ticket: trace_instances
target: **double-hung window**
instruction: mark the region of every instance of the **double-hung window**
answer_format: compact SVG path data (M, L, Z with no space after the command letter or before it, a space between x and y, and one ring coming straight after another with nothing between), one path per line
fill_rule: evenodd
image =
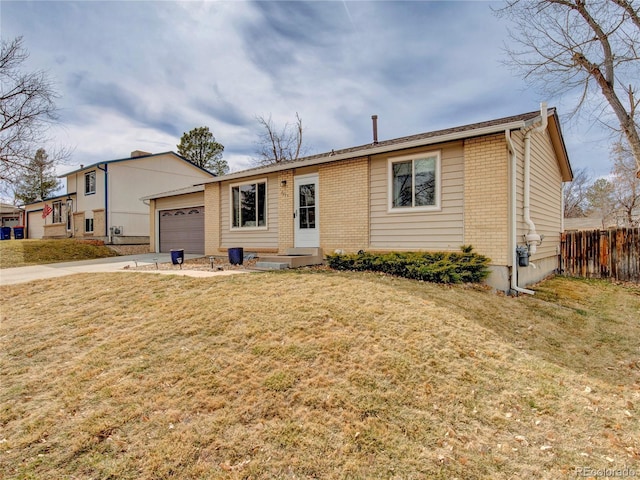
M440 209L440 152L430 152L428 153L389 159L390 197L389 201L390 211L394 212L409 211L427 211Z
M231 226L233 229L252 228L267 228L267 209L266 200L267 184L266 179L231 186Z
M52 219L53 223L62 223L62 202L60 201L56 201L51 205L53 206Z
M96 170L85 173L84 175L85 187L84 191L85 195L96 194Z

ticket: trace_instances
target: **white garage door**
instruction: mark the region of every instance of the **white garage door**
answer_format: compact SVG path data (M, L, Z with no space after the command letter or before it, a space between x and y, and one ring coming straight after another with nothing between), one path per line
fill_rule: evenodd
M42 217L42 211L37 211L33 212L28 212L28 227L27 238L35 239L39 239L43 238L44 234L44 227L45 221Z
M192 207L159 211L159 234L160 252L168 252L173 249L184 249L185 253L189 253L204 254L204 206Z

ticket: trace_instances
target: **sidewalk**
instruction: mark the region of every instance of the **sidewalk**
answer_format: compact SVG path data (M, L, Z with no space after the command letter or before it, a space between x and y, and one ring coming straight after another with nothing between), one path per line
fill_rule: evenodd
M163 253L144 253L146 254L131 255L90 260L58 263L51 264L0 269L0 285L9 285L44 279L52 278L79 273L130 272L164 274L199 277L205 277L246 273L246 271L238 270L213 271L181 270L134 270L138 266L152 265L156 263L171 263L171 254ZM203 255L193 254L185 254L185 260L201 257Z

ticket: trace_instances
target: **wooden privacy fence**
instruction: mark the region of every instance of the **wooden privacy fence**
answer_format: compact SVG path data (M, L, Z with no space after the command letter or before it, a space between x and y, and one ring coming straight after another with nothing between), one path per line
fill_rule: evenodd
M610 278L617 281L627 281L640 283L640 228L620 228L607 230L573 231L563 233L561 251L561 270L564 275L592 278Z

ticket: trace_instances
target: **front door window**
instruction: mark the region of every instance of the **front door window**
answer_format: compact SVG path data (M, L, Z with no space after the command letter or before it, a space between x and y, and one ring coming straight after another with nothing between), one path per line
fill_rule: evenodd
M315 189L315 183L309 183L311 184L299 185L299 192L300 205L299 210L299 228L304 229L315 228L316 222Z
M294 219L294 247L319 247L319 223L320 219L319 214L318 174L308 174L294 177L295 206Z

